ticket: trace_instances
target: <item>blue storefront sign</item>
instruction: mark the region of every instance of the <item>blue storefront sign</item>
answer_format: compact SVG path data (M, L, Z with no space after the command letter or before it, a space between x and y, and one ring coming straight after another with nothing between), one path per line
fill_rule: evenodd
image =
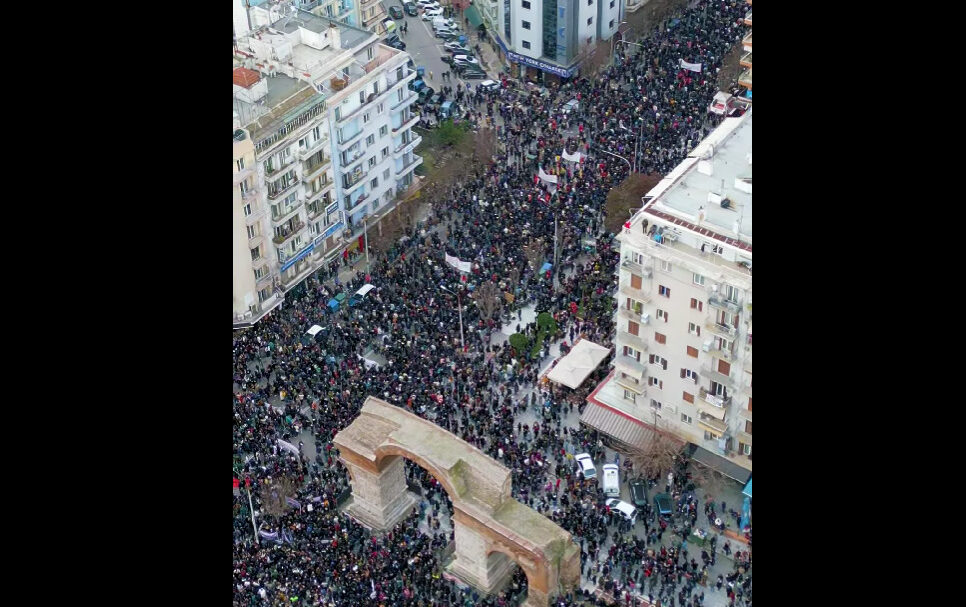
M323 239L327 238L333 234L338 230L344 228L344 224L341 220L336 223L331 225L322 233L321 238Z
M283 272L290 268L293 265L308 255L314 248L314 243L313 243L291 258L281 267L280 271Z
M498 43L510 61L524 64L558 76L564 78L572 77L577 71L577 66L567 69L522 55L508 50L506 46L498 35L494 35Z

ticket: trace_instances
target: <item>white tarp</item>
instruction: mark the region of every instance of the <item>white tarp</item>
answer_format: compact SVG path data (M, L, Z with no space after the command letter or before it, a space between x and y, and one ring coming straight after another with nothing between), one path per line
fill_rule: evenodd
M359 296L364 296L370 291L376 287L373 284L369 283L360 288L355 294Z
M685 69L695 72L702 72L702 63L691 63L687 62L680 58L680 66Z
M299 448L291 443L288 442L281 439L277 439L278 445L282 448L291 452L296 455L300 454Z
M445 257L446 262L453 267L462 272L470 272L472 268L472 262L468 261L460 261L457 257L446 254Z
M567 355L557 363L547 376L550 380L574 389L580 386L584 381L609 355L610 349L582 338Z
M548 174L543 171L542 166L539 169L539 175L540 179L552 184L557 184L558 180L558 176Z
M561 155L563 159L567 161L580 163L582 155L579 151L575 151L572 155L565 149L564 149Z
M306 332L311 336L315 337L314 336L321 331L322 331L322 327L318 325L314 325Z

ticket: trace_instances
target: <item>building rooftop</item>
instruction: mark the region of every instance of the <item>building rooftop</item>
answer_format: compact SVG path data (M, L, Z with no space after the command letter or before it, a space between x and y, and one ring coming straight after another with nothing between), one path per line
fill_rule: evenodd
M268 93L264 100L264 104L258 104L263 107L264 112L245 127L251 135L252 140L257 143L262 139L277 132L287 122L316 103L324 101L324 97L302 81L281 74L267 77ZM244 107L252 104L243 103Z
M283 18L273 23L271 27L285 33L290 34L295 32L301 27L316 33L325 33L331 25L335 25L339 30L341 38L341 48L346 49L351 49L361 44L369 38L375 36L372 32L352 26L340 21L316 15L308 11L300 9L295 15Z

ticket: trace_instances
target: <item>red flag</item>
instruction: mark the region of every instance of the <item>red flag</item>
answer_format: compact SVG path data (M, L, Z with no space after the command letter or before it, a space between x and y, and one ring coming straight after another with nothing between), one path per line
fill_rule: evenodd
M238 489L240 487L240 483L239 479L235 478L233 480L233 487L234 489Z

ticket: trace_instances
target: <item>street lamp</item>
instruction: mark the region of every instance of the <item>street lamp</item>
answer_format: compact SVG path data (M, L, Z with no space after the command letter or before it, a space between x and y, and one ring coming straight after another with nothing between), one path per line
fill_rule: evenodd
M633 172L633 169L629 160L624 157L619 155L595 146L594 149L621 159L628 164L629 171Z
M612 40L611 64L614 60L615 48L615 44L617 40L617 35L621 35L620 30L620 26L628 23L625 21L623 21L618 24L616 32L612 39ZM632 28L628 28L628 32L629 30Z
M645 122L642 116L636 119L641 121L641 126L638 137L636 138L635 147L635 154L634 167L633 172L638 173L638 152L640 143L642 138L643 130ZM632 133L633 131L625 126L624 129Z
M462 352L465 353L465 347L463 331L462 311L461 298L460 292L455 293L452 291L441 285L440 284L440 289L455 295L457 296L458 304L460 333L461 347Z

